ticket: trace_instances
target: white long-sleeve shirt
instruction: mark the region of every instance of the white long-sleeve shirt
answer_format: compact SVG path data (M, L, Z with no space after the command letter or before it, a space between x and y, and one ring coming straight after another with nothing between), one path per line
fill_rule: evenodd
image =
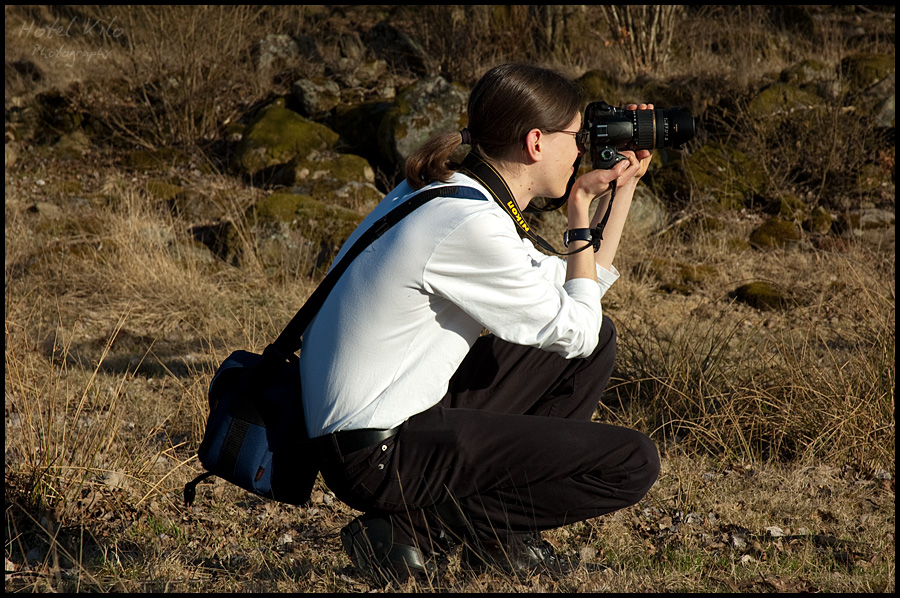
M484 328L506 341L552 351L569 358L589 356L596 347L602 318L601 298L618 276L617 270L597 267L598 281L581 278L565 281L565 261L542 254L527 240L520 239L515 224L482 185L460 172L448 184L474 187L484 193L485 200L437 197L412 212L361 253L344 273L304 335L300 359L305 414L310 438L342 430L366 428L389 429L438 403L446 392L450 379ZM404 181L381 202L345 244L336 262L371 223L415 193Z

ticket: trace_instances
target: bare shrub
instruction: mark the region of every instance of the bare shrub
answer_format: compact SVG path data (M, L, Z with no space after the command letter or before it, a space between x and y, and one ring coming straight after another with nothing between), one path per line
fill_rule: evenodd
M599 10L587 5L429 5L415 7L397 14L399 23L415 29L417 36L431 55L435 56L442 74L450 79L472 84L489 68L502 62L521 61L547 65L569 72L574 76L603 62L605 30Z
M236 120L248 104L266 93L255 77L250 50L260 31L260 8L251 6L189 5L134 5L122 11L120 21L129 36L128 59L122 73L133 95L133 102L117 105L109 116L120 134L141 145L192 144L216 137L223 125Z
M624 62L626 68L634 74L658 71L666 65L671 55L671 47L682 10L682 6L674 5L606 5L603 9L613 37L613 44L620 49L626 58Z

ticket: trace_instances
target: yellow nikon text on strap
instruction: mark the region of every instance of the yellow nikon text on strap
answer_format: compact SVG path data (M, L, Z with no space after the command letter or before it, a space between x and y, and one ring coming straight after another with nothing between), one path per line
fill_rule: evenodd
M510 213L515 219L518 225L526 232L530 230L528 224L524 219L519 212L514 200L510 200L507 204Z

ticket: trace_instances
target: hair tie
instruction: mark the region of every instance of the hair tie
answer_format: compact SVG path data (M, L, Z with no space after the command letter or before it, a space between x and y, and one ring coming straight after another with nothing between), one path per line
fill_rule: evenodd
M465 145L472 145L472 137L470 132L467 128L463 128L460 132L461 137L462 141L461 143Z

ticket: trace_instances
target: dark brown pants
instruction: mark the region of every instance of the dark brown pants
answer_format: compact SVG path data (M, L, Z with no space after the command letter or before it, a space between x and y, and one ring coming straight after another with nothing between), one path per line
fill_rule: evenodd
M568 360L548 352L509 343L490 335L479 338L451 381L447 394L439 404L407 420L397 435L375 446L345 455L326 449L322 472L325 481L339 499L368 516L390 517L399 536L421 543L430 542L436 530L447 525L437 516L436 505L456 504L468 518L469 530L482 539L508 539L510 534L523 534L558 527L598 516L635 504L647 493L659 474L659 456L650 438L630 429L590 421L611 374L615 355L615 328L605 316L597 349L589 358Z

